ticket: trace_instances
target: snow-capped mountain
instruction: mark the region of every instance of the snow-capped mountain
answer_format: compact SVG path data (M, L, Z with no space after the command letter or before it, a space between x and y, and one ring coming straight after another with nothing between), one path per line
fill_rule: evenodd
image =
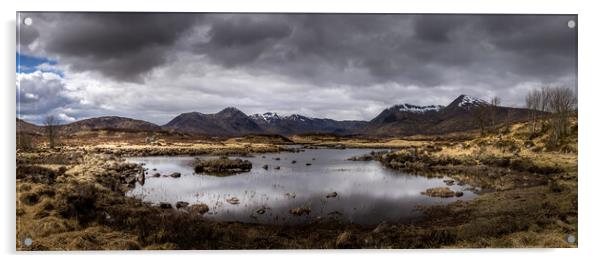
M309 133L324 133L347 134L352 134L361 126L366 124L368 122L362 121L338 121L330 119L314 118L304 116L299 114L281 115L271 112L267 112L262 114L255 114L248 116L252 119L266 132L276 134L287 135Z
M484 100L466 95L462 94L448 105L448 108L452 107L469 108L481 105L487 105L488 103Z
M420 106L409 104L402 104L386 109L373 119L364 127L360 133L365 134L383 136L393 136L419 134L438 134L452 132L469 130L478 128L475 111L477 106L485 106L489 105L486 101L478 98L465 95L460 95L447 106ZM505 107L496 107L494 115L512 121L527 120L529 110Z

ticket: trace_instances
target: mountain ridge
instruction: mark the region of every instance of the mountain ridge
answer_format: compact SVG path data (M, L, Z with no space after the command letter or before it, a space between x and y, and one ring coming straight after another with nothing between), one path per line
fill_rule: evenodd
M431 105L423 106L406 103L394 105L384 110L369 121L342 120L342 121L325 118L317 118L309 117L298 114L282 115L275 112L267 112L260 114L247 114L234 107L227 107L216 113L186 112L178 115L163 126L140 120L116 116L104 116L86 119L58 126L63 133L73 133L84 130L112 129L125 130L159 131L164 130L204 135L229 137L253 134L276 134L288 136L297 134L318 133L329 133L339 135L363 135L388 137L421 134L435 134L470 130L478 128L478 123L474 116L475 110L482 106L491 106L487 102L481 99L462 94L446 106L440 105ZM526 109L497 106L493 114L497 119L511 122L527 120L530 110ZM43 131L43 126L38 126L17 118L17 131L28 131L38 133Z

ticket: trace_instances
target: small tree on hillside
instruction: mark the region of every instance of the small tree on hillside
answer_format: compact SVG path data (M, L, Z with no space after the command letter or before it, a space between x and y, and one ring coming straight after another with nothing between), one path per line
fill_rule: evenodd
M50 115L46 117L45 122L45 132L48 140L48 144L51 149L54 149L57 143L58 135L57 128L58 122L54 116Z
M495 130L496 122L496 115L499 108L500 102L501 104L501 100L499 97L495 96L491 99L489 106L490 110L490 112L491 126L493 130Z
M530 109L529 115L531 124L531 134L533 135L535 132L538 114L537 112L539 109L541 104L542 98L542 92L537 90L531 90L526 96L525 98L526 108Z
M477 105L476 105L473 112L474 116L475 119L478 124L480 129L481 135L484 135L485 133L487 121L487 116L489 112L489 106L485 103L481 103Z

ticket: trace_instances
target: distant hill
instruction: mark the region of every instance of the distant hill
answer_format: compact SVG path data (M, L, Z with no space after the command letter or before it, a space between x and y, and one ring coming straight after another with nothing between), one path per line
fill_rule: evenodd
M114 116L106 116L102 117L90 118L59 126L59 131L64 134L70 134L82 131L93 130L108 130L131 131L160 131L162 128L158 125L145 121L122 117Z
M182 132L220 136L239 136L249 134L263 133L264 131L254 120L236 108L230 107L217 113L211 114L205 114L197 112L191 112L181 114L162 127L175 130Z
M27 122L18 118L16 118L16 132L19 133L38 134L42 134L43 132L43 127L38 126L34 124Z

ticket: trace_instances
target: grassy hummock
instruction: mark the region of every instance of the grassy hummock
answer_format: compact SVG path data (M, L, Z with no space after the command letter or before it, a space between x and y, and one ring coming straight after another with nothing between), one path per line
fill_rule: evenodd
M212 159L208 160L196 159L193 163L194 168L196 173L201 174L206 174L220 176L224 176L236 174L250 171L252 167L251 161L239 159L241 158L232 159L225 157L226 158Z

